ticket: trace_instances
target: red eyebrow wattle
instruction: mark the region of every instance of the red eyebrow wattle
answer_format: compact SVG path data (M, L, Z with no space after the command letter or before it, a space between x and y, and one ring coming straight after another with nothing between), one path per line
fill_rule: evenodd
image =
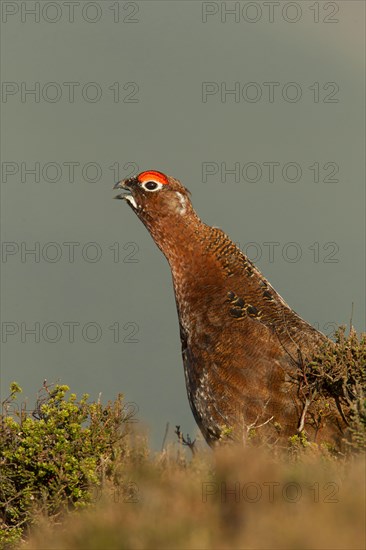
M143 182L151 180L151 179L158 182L162 184L168 184L168 180L166 176L162 173L158 171L147 171L140 173L138 176L138 181Z

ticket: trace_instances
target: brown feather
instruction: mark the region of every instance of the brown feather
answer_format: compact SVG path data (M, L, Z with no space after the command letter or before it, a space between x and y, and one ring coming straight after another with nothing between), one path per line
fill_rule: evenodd
M304 416L305 399L301 395L299 380L303 364L327 341L326 337L306 322L290 308L259 271L222 230L203 224L193 209L187 189L176 179L167 176L168 183L154 193L143 189L137 177L121 183L121 187L131 192L137 206L133 209L145 225L170 264L178 312L184 369L189 401L195 418L207 442L212 445L226 432L233 440L244 441L257 429L262 440L284 442L301 429L305 430L309 439L339 445L344 425L332 400L329 413L320 428L309 421L311 415Z

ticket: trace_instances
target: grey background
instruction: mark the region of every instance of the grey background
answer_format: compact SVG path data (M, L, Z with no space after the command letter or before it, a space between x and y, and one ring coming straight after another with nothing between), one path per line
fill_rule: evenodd
M139 220L124 202L112 201L115 176L111 166L118 162L120 179L135 170L157 169L179 178L192 192L193 204L205 222L222 228L254 259L262 253L255 263L296 312L328 334L336 323L349 324L353 305L353 322L358 330L365 330L364 161L364 2L319 2L319 23L314 22L313 2L297 2L302 14L296 23L287 22L296 13L282 1L270 23L267 7L260 1L259 21L250 23L243 18L255 19L254 8L240 2L240 21L219 12L202 21L202 2L120 2L120 22L113 22L112 1L97 2L85 12L90 19L101 13L99 20L90 24L81 11L86 2L75 5L74 21L70 23L66 6L58 1L59 11L50 2L37 23L31 15L21 20L21 3L11 2L19 12L2 18L2 81L22 84L58 82L63 92L59 101L24 99L18 93L2 98L2 241L30 247L56 242L63 252L59 261L51 262L56 248L47 248L38 263L28 255L23 262L20 253L3 258L1 299L2 331L13 321L20 331L1 343L1 394L4 399L10 381L18 380L31 404L44 379L66 383L78 394L88 392L95 400L101 391L103 400L114 398L119 391L139 406L139 418L149 426L153 446L160 446L167 421L194 435L196 428L186 397L175 304L168 265ZM221 183L219 173L202 180L203 162L232 165L255 162L263 167L262 179L255 183L229 176ZM257 103L215 94L202 101L202 82L226 83L227 88L255 81L264 94ZM63 168L59 181L52 183L41 175L38 184L29 173L21 180L21 162L29 168L38 161L41 168L52 161ZM63 329L59 342L49 343L56 333L52 329L36 343L33 336L21 335L21 322L29 328L38 322L41 328L54 321ZM322 182L328 170L321 170L318 184L308 166L333 162L339 166L338 182ZM297 161L303 172L297 184L286 181L281 174L282 165ZM86 83L97 82L103 94L98 102L84 100L79 89ZM287 82L297 82L303 95L298 102L285 101L280 92ZM80 330L88 322L97 323L102 333L99 342L90 343ZM330 89L321 89L329 81L339 85L336 104L323 102ZM263 162L280 162L273 184L269 183ZM93 167L85 178L81 168L88 162L97 163L101 170L95 183ZM137 102L125 102L132 87L122 90L125 83L138 84ZM73 102L69 102L65 82L79 82ZM74 262L70 262L64 242L78 242ZM102 255L99 261L90 262L96 247L80 250L87 243L96 242ZM263 82L279 82L272 104ZM122 100L115 104L110 86L119 81ZM78 321L73 344L69 339L66 322ZM137 342L123 342L134 327L125 323L138 324ZM120 323L120 342L114 343L110 325ZM78 162L73 183L64 162ZM285 246L292 241L302 253L298 261L290 261L296 249ZM120 248L120 262L114 262L111 247L117 242ZM320 82L320 102L314 102L313 82ZM274 258L269 257L267 242L277 242ZM9 161L20 171L5 178ZM319 258L314 257L314 243L319 243ZM339 22L325 23L327 16ZM87 336L94 339L92 327Z

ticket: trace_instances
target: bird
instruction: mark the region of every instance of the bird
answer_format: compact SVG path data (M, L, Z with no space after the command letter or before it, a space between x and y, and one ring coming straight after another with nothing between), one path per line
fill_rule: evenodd
M299 316L284 300L252 262L220 228L210 226L201 221L192 205L190 192L180 181L157 170L148 170L117 182L113 188L122 191L114 198L124 200L145 226L170 265L177 309L185 379L189 403L195 420L207 443L212 447L225 441L248 444L251 440L285 446L291 437L306 435L307 441L327 444L335 448L340 448L345 428L345 423L334 399L318 403L316 393L306 393L306 365L317 351L331 341Z

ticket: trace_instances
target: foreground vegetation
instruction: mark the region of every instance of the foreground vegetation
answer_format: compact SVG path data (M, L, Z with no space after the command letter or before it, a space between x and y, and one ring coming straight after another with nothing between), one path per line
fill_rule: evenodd
M9 397L3 403L0 424L0 548L46 549L129 549L182 548L351 549L364 549L366 408L365 389L366 340L352 331L347 339L341 330L337 335L338 347L336 351L326 350L309 365L307 380L317 391L338 392L341 405L348 411L351 436L343 454L307 442L305 433L290 438L287 449L249 447L245 449L225 446L212 452L201 442L194 444L177 429L178 441L172 433L160 453L152 453L134 415L134 408L119 395L113 403L90 403L86 395L79 399L65 386L43 384L34 408L28 412L20 398L21 389L13 382Z

